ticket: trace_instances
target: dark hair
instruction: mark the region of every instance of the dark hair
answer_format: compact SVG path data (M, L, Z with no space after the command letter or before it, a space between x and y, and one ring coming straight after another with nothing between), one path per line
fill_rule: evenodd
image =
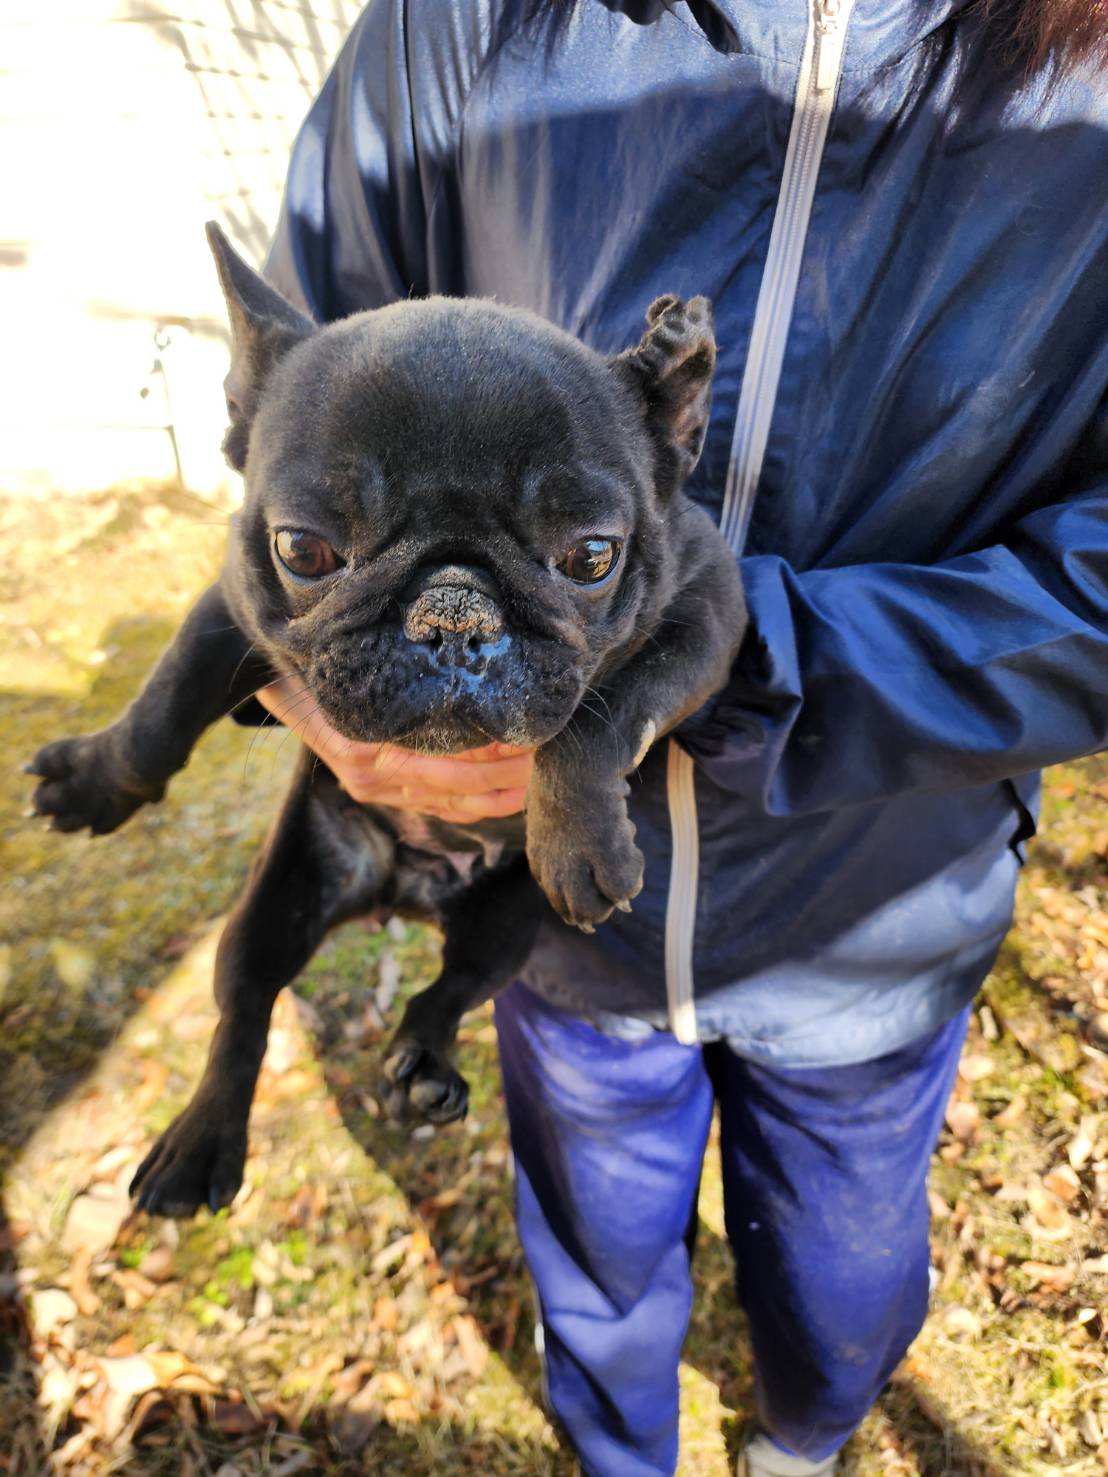
M1058 77L1068 68L1084 65L1108 69L1108 0L977 0L974 7L992 41L993 54L1006 71L1022 74L1025 80L1046 70ZM552 49L562 28L571 21L575 0L508 0L500 14L497 43L542 21L547 24L547 46ZM705 30L718 30L717 40L734 39L729 26L708 0L689 0ZM622 0L628 8L656 15L668 7L669 0Z
M1108 0L980 0L980 8L1003 60L1015 65L1028 77L1047 68L1059 72L1083 63L1108 68Z

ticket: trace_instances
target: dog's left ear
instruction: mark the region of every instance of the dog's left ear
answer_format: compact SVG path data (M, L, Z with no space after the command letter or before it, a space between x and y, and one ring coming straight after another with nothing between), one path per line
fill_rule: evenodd
M689 476L699 460L708 425L711 397L711 384L716 358L712 310L709 300L698 295L687 302L669 294L653 301L646 314L648 327L638 346L613 358L612 366L635 385L643 399L647 421L658 447L656 485L659 496L666 500Z
M274 365L291 348L316 331L316 325L291 305L235 252L218 223L208 222L206 232L226 301L232 332L232 364L224 383L230 425L223 442L224 453L231 466L240 473L245 467L250 427L262 389Z

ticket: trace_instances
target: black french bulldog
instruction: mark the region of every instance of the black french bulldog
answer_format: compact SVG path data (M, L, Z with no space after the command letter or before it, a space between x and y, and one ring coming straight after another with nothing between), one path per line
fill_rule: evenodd
M627 777L654 741L699 707L725 681L746 620L736 562L710 518L682 494L706 433L715 349L708 301L659 298L639 346L607 359L535 315L482 300L411 300L320 327L305 318L241 260L215 225L208 227L233 329L225 455L246 481L221 580L201 597L135 702L110 728L43 747L28 769L40 778L33 807L60 831L112 832L143 804L158 801L206 727L276 677L292 674L341 734L444 755L498 741L537 749L525 816L458 826L350 800L328 768L304 754L282 811L219 944L214 987L221 1014L200 1088L138 1169L131 1189L147 1211L181 1215L229 1203L242 1181L249 1112L275 997L306 963L330 927L354 915L397 912L438 921L445 935L442 974L409 1002L385 1060L389 1112L441 1123L463 1116L468 1088L447 1057L462 1014L508 984L525 962L548 902L566 922L590 931L639 892L643 866L626 809Z

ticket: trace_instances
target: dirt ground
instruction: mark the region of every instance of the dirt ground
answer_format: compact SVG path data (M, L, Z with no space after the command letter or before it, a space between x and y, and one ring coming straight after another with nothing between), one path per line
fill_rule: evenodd
M511 1223L508 1155L490 1016L468 1020L461 1061L473 1089L468 1121L435 1135L383 1123L373 1093L381 1041L399 1000L434 969L436 941L416 928L341 929L280 1003L252 1123L246 1187L231 1211L180 1224L129 1215L124 1187L145 1146L183 1105L199 1075L213 1018L209 979L215 933L274 809L297 745L287 733L251 734L224 723L209 735L165 802L108 839L57 838L22 816L30 789L18 765L47 739L96 727L118 711L219 561L226 517L193 497L150 488L55 502L0 501L0 713L8 758L0 782L0 1472L285 1477L295 1474L570 1474L575 1463L543 1415L528 1286ZM1041 832L1022 875L1017 923L980 1000L934 1170L931 1192L938 1288L928 1325L845 1457L857 1475L1108 1471L1108 1055L1108 759L1053 770L1048 776ZM710 1155L702 1193L696 1305L683 1368L682 1477L725 1477L750 1407L750 1371L723 1232L718 1169Z

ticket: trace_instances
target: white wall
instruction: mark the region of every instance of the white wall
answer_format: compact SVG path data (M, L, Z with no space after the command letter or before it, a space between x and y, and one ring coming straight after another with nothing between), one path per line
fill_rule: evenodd
M4 348L0 360L0 491L52 495L177 474L167 420L174 422L186 486L207 496L235 497L237 484L218 451L225 420L221 389L227 355L223 308L203 234L203 221L215 216L249 258L260 263L275 223L291 141L361 5L355 0L0 0L0 315ZM162 352L172 405L167 407L163 377L151 374L159 328L169 345Z

